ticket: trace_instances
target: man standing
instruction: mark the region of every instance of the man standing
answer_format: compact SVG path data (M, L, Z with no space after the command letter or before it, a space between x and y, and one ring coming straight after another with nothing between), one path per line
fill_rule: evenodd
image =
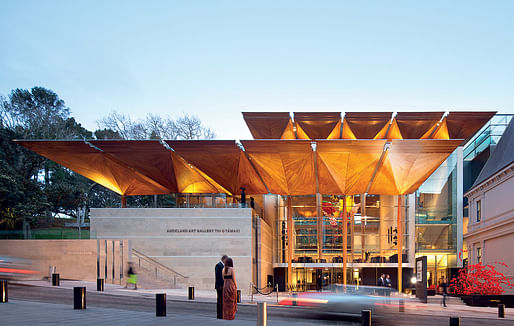
M380 287L385 287L385 275L383 272L380 277L377 281L377 286ZM379 289L378 292L379 295L383 296L385 295L385 291L383 289Z
M215 266L215 287L217 294L217 318L219 319L223 319L223 290L224 282L223 275L222 275L226 260L228 257L227 255L223 255L220 262L218 262Z

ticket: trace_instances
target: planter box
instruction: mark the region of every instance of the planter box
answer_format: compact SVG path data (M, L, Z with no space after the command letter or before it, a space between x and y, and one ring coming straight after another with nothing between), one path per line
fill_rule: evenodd
M514 295L462 295L461 298L466 304L470 306L493 307L497 307L499 303L505 304L506 307L510 308L514 308Z

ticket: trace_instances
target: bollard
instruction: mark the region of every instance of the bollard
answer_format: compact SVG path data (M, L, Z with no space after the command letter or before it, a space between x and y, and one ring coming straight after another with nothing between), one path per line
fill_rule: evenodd
M452 326L460 326L460 318L458 317L449 317L449 325Z
M53 273L52 276L52 286L59 286L60 284L60 277L59 273Z
M237 303L241 303L241 290L237 290Z
M97 291L104 291L104 279L97 279Z
M156 315L157 317L161 317L166 316L166 293L159 293L161 294L156 294Z
M194 292L194 287L189 287L188 290L188 299L190 300L194 300L195 295Z
M405 312L405 306L404 301L405 300L401 299L399 301L399 312Z
M75 287L73 288L74 298L74 309L86 309L86 287Z
M8 281L6 280L0 280L0 293L1 297L0 298L0 302L3 303L8 302Z
M371 310L362 310L361 315L361 325L364 326L370 326L372 325L371 318Z
M293 293L292 296L292 304L293 306L297 306L297 299L298 295L297 293Z
M257 314L258 312L257 319L257 326L266 326L267 324L267 306L266 302L258 302L257 305Z
M504 317L505 311L505 304L498 304L498 318L506 318Z

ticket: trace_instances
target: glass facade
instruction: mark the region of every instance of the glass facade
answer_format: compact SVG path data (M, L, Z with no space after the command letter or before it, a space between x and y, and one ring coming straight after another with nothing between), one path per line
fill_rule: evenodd
M458 201L462 199L462 189L459 190L458 169L462 167L462 163L458 159L458 154L456 150L447 159L425 182L416 192L415 214L416 244L416 256L427 256L428 270L428 286L436 285L449 277L449 268L458 268L456 259L459 248L458 229L462 227L462 216L458 212Z

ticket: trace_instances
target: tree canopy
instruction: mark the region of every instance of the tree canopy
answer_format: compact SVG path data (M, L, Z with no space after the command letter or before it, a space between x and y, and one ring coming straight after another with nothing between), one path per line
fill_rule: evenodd
M34 87L30 90L22 89L14 89L6 98L0 95L0 229L24 229L42 224L50 224L55 216L76 216L79 207L119 207L120 203L119 195L87 179L12 142L13 139L65 139L70 140L87 139L214 139L214 132L204 125L198 117L186 114L181 115L174 119L149 113L144 119L134 120L128 115L114 111L98 121L98 129L94 131L88 130L75 120L65 103L54 91L41 87ZM134 196L127 201L131 207L150 207L156 204L170 206L174 205L174 197L162 195L158 198L151 196Z

